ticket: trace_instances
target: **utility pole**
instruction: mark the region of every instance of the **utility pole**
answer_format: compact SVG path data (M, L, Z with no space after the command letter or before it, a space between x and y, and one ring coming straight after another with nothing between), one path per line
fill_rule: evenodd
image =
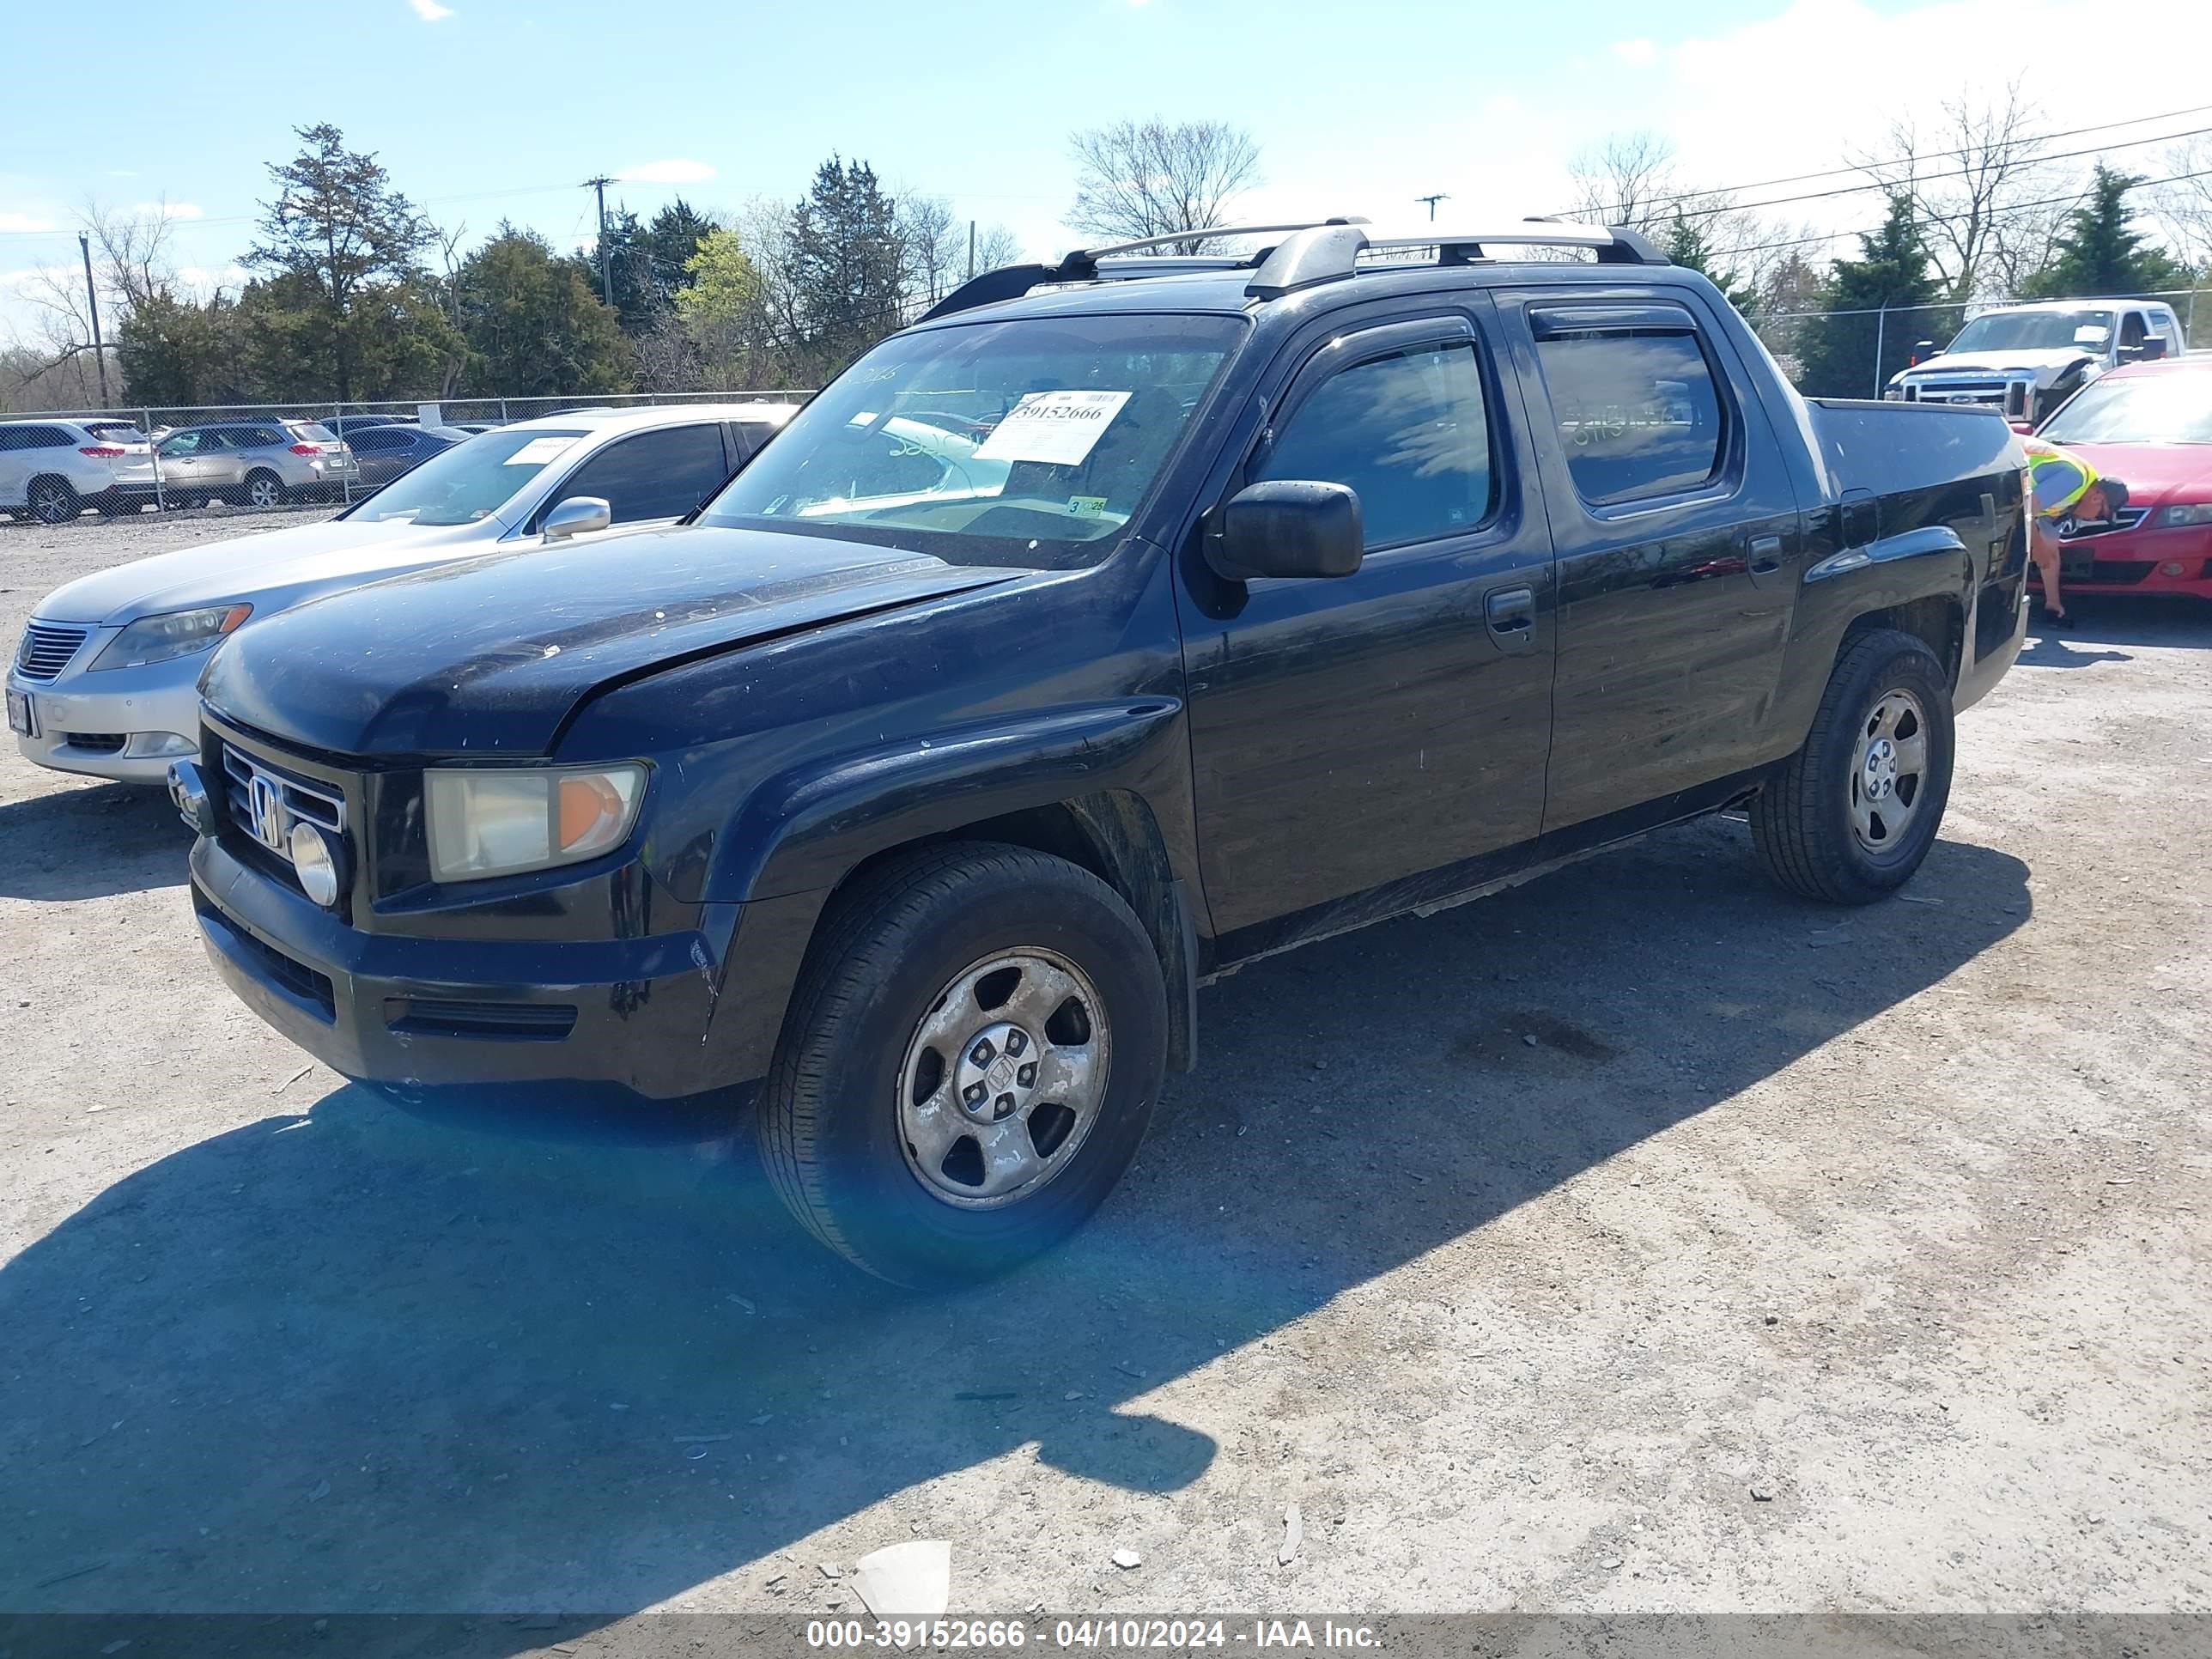
M972 281L975 274L975 222L971 218L969 228L967 267L967 280ZM2193 293L2191 298L2192 317L2193 318Z
M1448 194L1440 192L1413 198L1427 204L1429 210L1429 219L1431 223L1435 222L1437 204L1443 199L1449 199Z
M84 266L91 329L100 388L100 406L104 411L109 405L109 395L95 288L89 258L88 238L86 233L79 232L79 238Z
M603 297L606 305L612 306L611 278L605 204L605 187L614 180L610 177L602 175L582 182L584 186L594 188L597 194L599 261L603 284Z

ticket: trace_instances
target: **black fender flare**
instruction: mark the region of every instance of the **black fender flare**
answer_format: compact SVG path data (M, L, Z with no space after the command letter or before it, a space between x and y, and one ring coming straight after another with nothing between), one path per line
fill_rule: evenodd
M720 1000L712 1035L722 1074L738 1080L763 1074L772 1055L789 996L823 910L837 886L864 863L889 852L1042 809L1064 809L1075 822L1110 882L1128 898L1160 953L1169 988L1171 1062L1187 1069L1194 1045L1199 897L1183 706L1179 698L1160 696L1066 706L976 722L810 763L765 781L738 808L718 841L705 885L706 901L738 908L736 937L721 967L730 994Z

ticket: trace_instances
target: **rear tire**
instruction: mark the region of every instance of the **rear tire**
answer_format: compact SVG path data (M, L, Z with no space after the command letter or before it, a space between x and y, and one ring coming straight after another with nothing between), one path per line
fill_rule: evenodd
M1069 1234L1098 1207L1127 1170L1147 1127L1164 1077L1167 1017L1163 975L1151 939L1121 897L1092 875L1057 858L1012 846L964 842L891 859L832 902L796 987L756 1121L763 1161L780 1199L818 1240L868 1273L902 1286L934 1287L995 1276L1031 1258Z
M56 526L74 520L82 512L83 503L68 480L49 475L33 479L27 489L27 509L29 516L40 522Z
M286 504L289 494L280 477L272 471L258 469L247 475L238 498L240 505L263 510L271 509Z
M1859 635L1840 653L1805 743L1753 800L1748 814L1753 844L1769 874L1784 888L1811 899L1848 904L1869 904L1895 890L1911 877L1933 846L1948 800L1954 756L1951 693L1942 664L1923 640L1898 629L1882 629Z

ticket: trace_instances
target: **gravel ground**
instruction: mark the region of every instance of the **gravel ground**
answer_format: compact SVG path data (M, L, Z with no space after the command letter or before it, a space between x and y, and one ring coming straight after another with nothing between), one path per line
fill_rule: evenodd
M2035 643L1992 701L1967 717L1946 834L1905 900L1850 914L1804 907L1761 884L1739 823L1693 825L1431 921L1393 923L1251 968L1201 997L1203 1067L1177 1082L1129 1185L1075 1244L1006 1283L943 1300L902 1300L818 1255L785 1224L742 1137L673 1115L610 1121L410 1116L341 1084L236 1006L201 957L182 883L185 834L157 797L0 764L0 1610L855 1609L830 1566L916 1534L952 1540L954 1609L2212 1610L2212 1275L2207 1273L2212 952L2204 809L2212 745L2212 612L2085 604L2081 631ZM237 527L242 514L0 531L0 625L71 574ZM1288 1504L1305 1522L1297 1558L1277 1561Z

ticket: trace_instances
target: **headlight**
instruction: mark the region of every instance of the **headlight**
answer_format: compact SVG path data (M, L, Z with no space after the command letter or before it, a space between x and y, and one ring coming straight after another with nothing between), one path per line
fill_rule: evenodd
M252 612L251 605L238 604L147 617L128 624L100 653L90 666L94 671L131 667L167 660L208 648L246 621Z
M2168 505L2161 509L2158 517L2158 524L2164 527L2182 527L2212 525L2212 502Z
M630 830L643 793L646 769L640 764L580 769L523 769L493 770L430 769L425 773L432 876L436 881L458 881L538 870L588 859L620 844Z

